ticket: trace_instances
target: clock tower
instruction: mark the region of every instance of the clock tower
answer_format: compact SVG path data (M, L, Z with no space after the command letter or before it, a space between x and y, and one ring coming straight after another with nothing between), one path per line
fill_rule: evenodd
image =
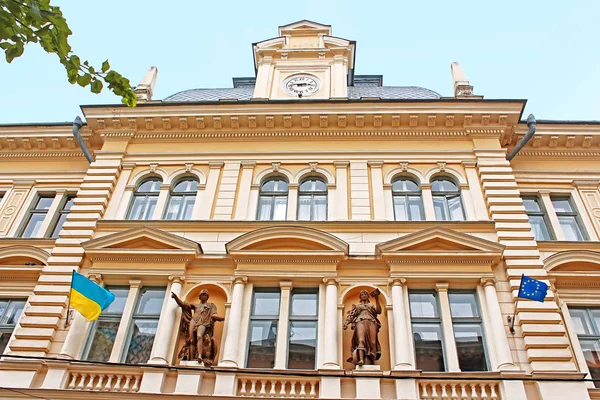
M252 99L294 100L303 99L346 99L348 95L348 83L352 82L354 71L355 42L331 36L331 27L306 20L279 27L279 37L253 44L256 74L256 83Z

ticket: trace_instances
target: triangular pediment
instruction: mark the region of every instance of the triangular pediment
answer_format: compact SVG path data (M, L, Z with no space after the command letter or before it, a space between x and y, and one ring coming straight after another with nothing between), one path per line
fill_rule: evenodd
M321 33L327 35L331 35L331 26L318 23L305 19L289 24L279 27L279 32L280 36L288 35L292 35L295 33L309 33L307 32Z
M497 243L447 228L437 226L403 236L387 242L381 243L376 246L376 250L378 254L406 252L469 252L492 253L501 253L505 247Z
M174 234L166 232L148 225L144 225L139 227L93 239L82 244L86 252L111 251L123 251L128 250L134 252L150 252L163 251L171 253L176 252L184 252L189 253L202 254L202 250L199 243L190 240Z

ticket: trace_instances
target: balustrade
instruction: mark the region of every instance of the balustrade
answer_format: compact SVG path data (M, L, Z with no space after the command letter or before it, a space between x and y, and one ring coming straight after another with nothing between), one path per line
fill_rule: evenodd
M68 382L67 389L96 391L115 392L138 392L142 375L141 371L138 373L124 373L96 372L92 373L71 371Z
M419 382L420 400L501 400L498 390L498 384L494 382L460 381L439 382L427 381Z
M304 379L301 377L294 378L282 377L267 378L251 377L240 377L238 380L238 388L237 395L244 397L276 397L299 398L317 398L319 390L319 380L311 378Z

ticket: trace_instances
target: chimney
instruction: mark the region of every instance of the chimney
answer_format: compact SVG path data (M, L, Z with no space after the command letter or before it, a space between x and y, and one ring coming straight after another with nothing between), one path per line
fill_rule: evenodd
M157 67L151 66L141 81L134 90L137 96L138 101L143 102L152 100L153 93L156 82L158 71Z
M453 81L454 90L454 94L455 98L483 98L483 96L477 96L473 94L473 87L468 80L464 71L458 62L452 62L450 67Z

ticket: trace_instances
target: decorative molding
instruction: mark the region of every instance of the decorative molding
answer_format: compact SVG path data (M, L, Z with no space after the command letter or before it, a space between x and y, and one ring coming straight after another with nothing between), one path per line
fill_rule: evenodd
M183 117L179 118L179 128L183 130L187 130L188 128L188 121L186 117Z
M292 117L291 115L284 115L283 118L283 124L284 128L292 128L293 124Z
M154 123L152 119L153 118L146 118L145 121L145 128L148 130L153 130L154 128ZM100 129L102 129L101 127Z
M304 128L309 128L310 126L310 116L308 115L302 115L301 118L301 126Z
M217 116L212 117L213 127L215 129L221 129L222 127L222 122L221 117Z
M270 115L266 116L265 117L265 124L266 128L274 128L275 124L275 120L274 116L268 116Z
M436 126L436 122L437 118L436 115L429 115L427 118L427 126L430 127L434 127Z
M392 127L399 127L401 122L400 115L392 115L391 119L391 123Z
M344 115L339 115L337 125L338 123L338 128L345 128L347 125L347 117Z
M472 115L465 115L463 119L463 126L470 126L472 125L472 121L473 117Z
M281 163L279 162L274 162L270 165L272 165L272 171L275 172L279 172L280 167Z
M239 117L237 116L232 116L230 120L231 128L235 129L239 128Z
M204 119L203 117L197 117L196 120L196 125L197 129L203 129L205 128L205 124Z
M362 115L356 115L355 118L355 126L360 128L363 127L364 127L364 116Z
M248 116L248 124L249 128L256 128L257 124L256 116Z
M418 115L410 115L409 118L409 125L410 127L414 127L418 126Z
M382 115L374 115L373 118L373 126L376 127L381 127L383 124L383 119Z
M319 118L320 124L318 125L322 128L327 128L328 126L328 116L326 115L321 115Z

